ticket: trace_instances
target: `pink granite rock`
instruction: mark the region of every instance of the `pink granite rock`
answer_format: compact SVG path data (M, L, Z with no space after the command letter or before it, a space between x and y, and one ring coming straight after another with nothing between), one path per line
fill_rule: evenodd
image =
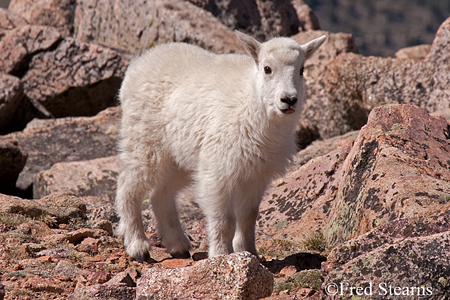
M12 133L5 136L0 136L0 140L5 139L16 139L18 143L24 150L28 152L28 160L18 179L16 186L24 191L31 187L37 173L48 169L57 162L86 160L110 156L116 154L117 124L121 111L117 108L110 108L93 117L83 117L71 118L73 117L49 120L35 120L30 123L24 131Z
M22 69L27 67L26 65L33 55L37 53L48 49L52 47L62 39L58 31L55 28L44 26L26 25L24 26L18 27L8 32L0 42L0 69L4 72L15 74L21 73Z
M342 166L343 170L337 193L327 225L326 236L329 245L335 245L365 233L378 226L399 218L426 216L431 212L440 210L447 204L450 193L449 183L450 179L450 126L444 118L431 116L424 110L416 106L406 105L388 105L374 109L371 113L367 124L361 131L351 151Z
M56 163L48 170L43 171L37 174L33 186L33 197L38 199L50 194L55 193L73 194L79 196L96 196L113 202L115 198L117 176L120 168L115 156L94 159L92 160Z
M69 35L73 30L73 20L76 1L74 0L11 0L9 7L9 10L19 15L27 20L31 24L52 26L56 28L65 36Z
M225 255L199 261L192 266L168 269L158 266L153 267L139 278L137 282L136 295L136 299L154 299L158 298L163 299L257 299L269 296L272 292L273 286L273 276L264 266L260 265L258 259L246 251L229 255Z
M125 1L103 0L99 1L89 0L82 0L77 2L75 17L75 37L84 42L101 44L109 47L123 50L133 53L138 53L157 44L171 42L186 42L196 44L207 49L222 53L237 52L245 52L232 30L228 28L208 12L188 2L175 0Z
M96 45L84 43L71 38L65 38L53 51L47 51L34 55L22 80L24 84L24 92L27 97L40 103L55 117L87 115L93 115L106 108L116 104L116 96L130 57L113 50Z

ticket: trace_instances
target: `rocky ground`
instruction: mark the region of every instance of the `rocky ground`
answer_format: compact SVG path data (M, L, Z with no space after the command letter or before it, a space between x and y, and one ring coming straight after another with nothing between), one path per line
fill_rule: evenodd
M156 234L155 225L148 199L143 202L143 213L148 236L154 245L150 260L143 263L130 260L124 251L122 241L113 236L117 218L113 205L116 180L119 169L116 159L117 125L120 113L115 96L128 63L134 54L160 43L177 40L194 43L216 52L243 52L232 30L237 28L263 40L278 35L291 35L300 43L323 34L313 13L301 0L255 1L252 5L241 2L195 0L133 1L13 0L8 10L0 9L0 171L0 299L284 299L359 298L396 299L399 295L410 298L445 299L450 297L450 232L450 18L442 24L432 45L398 51L396 59L358 56L351 34L327 32L328 41L307 65L305 74L309 90L307 104L297 128L297 139L300 151L286 175L273 181L264 197L257 226L257 246L262 262L245 252L208 260L204 221L191 190L183 191L178 200L182 222L193 247L191 259L172 259L164 250Z

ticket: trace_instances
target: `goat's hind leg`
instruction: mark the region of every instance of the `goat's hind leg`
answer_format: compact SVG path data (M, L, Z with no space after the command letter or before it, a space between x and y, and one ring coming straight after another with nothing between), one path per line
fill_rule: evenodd
M118 185L116 199L116 206L117 212L120 218L119 224L117 230L117 235L123 238L126 251L130 256L139 261L146 261L149 257L149 251L151 248L150 242L145 235L142 219L142 202L148 193L149 188L147 184L144 180L145 176L140 176L143 174L137 174L125 168L118 177Z
M190 256L191 243L184 233L180 223L175 201L175 197L178 191L185 187L188 182L186 174L175 169L165 170L167 172L164 179L161 179L158 183L151 196L152 208L157 221L158 234L161 239L163 244L168 252L175 258L189 258Z

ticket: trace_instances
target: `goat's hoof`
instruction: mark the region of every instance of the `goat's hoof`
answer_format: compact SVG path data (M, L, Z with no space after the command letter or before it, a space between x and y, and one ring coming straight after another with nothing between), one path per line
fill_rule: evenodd
M191 256L189 251L186 251L182 252L171 252L170 254L173 258L186 259L191 257Z
M134 259L140 263L142 263L149 260L150 259L150 255L149 252L144 252L143 254L139 254L133 257Z

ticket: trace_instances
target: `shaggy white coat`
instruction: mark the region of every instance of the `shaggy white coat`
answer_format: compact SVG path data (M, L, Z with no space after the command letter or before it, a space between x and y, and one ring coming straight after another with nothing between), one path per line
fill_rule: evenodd
M274 175L283 173L296 149L293 132L306 97L302 69L306 60L326 40L325 35L302 46L288 38L276 38L264 43L260 43L248 36L238 32L238 36L250 55L217 55L192 45L178 43L164 44L151 49L132 61L127 71L119 94L122 110L120 134L120 158L122 170L119 176L116 205L120 220L117 233L123 237L127 253L138 260L147 259L150 244L144 233L141 208L142 201L151 191L151 202L158 225L158 233L167 251L176 257L188 257L191 245L180 224L174 199L178 191L189 184L195 184L196 200L206 217L210 257L245 250L257 255L255 244L255 225L262 196L267 185Z

